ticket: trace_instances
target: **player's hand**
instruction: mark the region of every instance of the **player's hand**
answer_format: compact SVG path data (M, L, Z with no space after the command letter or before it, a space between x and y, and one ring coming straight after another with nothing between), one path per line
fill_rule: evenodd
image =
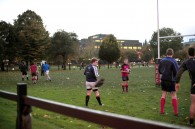
M177 83L175 85L176 92L178 92L180 87L180 85L181 84Z

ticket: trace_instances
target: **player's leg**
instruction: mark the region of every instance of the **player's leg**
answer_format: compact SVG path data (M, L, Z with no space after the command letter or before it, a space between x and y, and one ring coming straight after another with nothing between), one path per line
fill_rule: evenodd
M22 71L22 81L24 81L24 73Z
M125 77L122 77L122 92L125 92L125 85L126 85L125 81Z
M178 102L176 92L174 91L175 92L171 92L172 102L173 109L174 111L174 115L177 116L178 116Z
M164 114L164 110L166 97L167 92L166 91L162 91L162 94L160 102L160 113L163 114Z
M127 76L126 78L125 84L126 90L127 93L128 91L128 82L129 78Z
M92 91L92 89L87 89L87 93L86 98L85 105L88 106L88 104Z
M93 89L93 90L96 96L97 102L98 100L99 105L102 105L100 96L99 92L97 88Z
M195 114L195 84L192 83L191 94L191 99L190 112L190 122L189 120L190 125L193 125Z
M191 94L191 99L190 112L190 125L192 125L194 120L195 114L195 94Z
M26 77L28 81L28 74L26 72Z
M49 73L49 69L48 72L48 80L50 80L51 82L51 79Z
M85 105L88 106L88 104L92 91L92 87L90 82L86 82L86 86L87 92L86 94Z

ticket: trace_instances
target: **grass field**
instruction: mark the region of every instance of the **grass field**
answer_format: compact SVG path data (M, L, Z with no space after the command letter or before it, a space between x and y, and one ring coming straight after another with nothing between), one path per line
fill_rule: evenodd
M174 117L170 96L169 94L166 101L165 110L166 113L163 116L159 114L159 103L161 95L161 89L155 86L154 79L154 67L147 68L143 67L139 68L133 67L129 83L129 93L122 94L121 89L121 79L119 69L109 69L104 68L99 71L101 76L105 78L106 82L104 86L100 88L100 92L102 101L105 105L104 107L100 107L97 102L95 98L94 94L90 97L89 108L99 110L141 118L158 121L165 122L173 124L184 125L188 122L190 100L189 99L189 93L190 83L189 79L187 72L183 75L181 83L181 88L178 94L179 102L179 117ZM83 75L83 70L62 70L58 71L56 67L53 67L50 73L52 81L50 82L45 81L45 77L39 76L39 82L35 85L30 81L25 81L28 85L28 95L43 98L60 102L79 106L84 107L85 95L85 78ZM33 121L33 129L63 129L61 128L69 129L83 129L87 128L98 129L102 126L91 123L82 121L77 119L64 116L44 110L37 108L33 107L33 113L32 111ZM16 110L16 103L5 99L0 98L0 129L11 129L15 128ZM18 71L11 71L9 72L0 72L0 89L13 92L16 92L16 83L21 82L21 73Z

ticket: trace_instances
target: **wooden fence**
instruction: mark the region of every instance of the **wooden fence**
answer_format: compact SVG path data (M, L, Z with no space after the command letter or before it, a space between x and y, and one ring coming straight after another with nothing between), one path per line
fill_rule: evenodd
M23 83L18 83L17 86L17 93L18 94L0 90L0 97L11 100L17 102L17 114L16 129L23 129L23 128L24 121L22 121L22 116L25 109L27 107L35 106L36 107L50 111L61 114L71 117L77 118L82 120L106 126L113 128L120 129L191 129L188 127L180 126L164 123L147 120L140 119L133 117L122 115L100 111L90 109L71 105L57 102L49 100L39 98L28 96L27 95L27 84Z

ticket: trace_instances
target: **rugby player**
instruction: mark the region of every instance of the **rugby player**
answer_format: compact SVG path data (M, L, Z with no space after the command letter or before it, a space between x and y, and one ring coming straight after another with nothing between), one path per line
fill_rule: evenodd
M176 79L176 90L179 90L180 84L179 85L180 79L184 71L188 70L191 81L191 98L190 113L190 118L189 123L192 127L195 115L195 49L193 48L189 48L188 51L189 59L185 60L181 65L177 74Z
M103 106L101 102L99 91L98 92L98 87L96 87L97 81L97 79L99 76L97 67L98 63L98 59L94 58L92 58L91 63L91 64L86 67L84 73L84 74L86 77L86 88L87 92L85 104L87 108L88 104L92 91L95 93L96 97L97 100L100 106Z
M128 83L130 70L130 66L128 64L128 59L124 59L124 64L122 65L120 71L121 69L122 81L123 81L122 84L122 91L125 92L125 88L127 93L128 91Z
M173 58L172 57L174 53L173 49L169 48L166 50L166 54L167 56L160 61L159 68L159 72L162 76L161 77L161 82L162 94L160 102L160 113L163 114L164 114L164 109L165 103L167 92L170 92L171 94L172 100L172 104L175 116L178 116L178 102L175 87L176 76L178 69L178 65L175 59Z

